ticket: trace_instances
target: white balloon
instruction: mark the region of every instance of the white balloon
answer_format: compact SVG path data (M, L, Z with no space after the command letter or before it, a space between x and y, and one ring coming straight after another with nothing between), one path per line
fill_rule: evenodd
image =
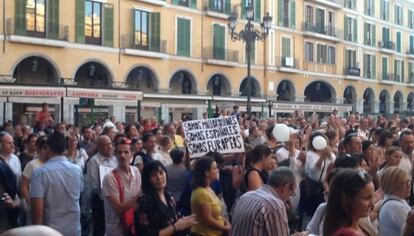
M322 150L326 148L327 146L327 142L325 138L321 136L317 136L313 139L312 143L313 147L317 150Z
M278 140L276 141L285 142L289 141L290 131L288 126L284 124L276 124L272 131L273 136Z

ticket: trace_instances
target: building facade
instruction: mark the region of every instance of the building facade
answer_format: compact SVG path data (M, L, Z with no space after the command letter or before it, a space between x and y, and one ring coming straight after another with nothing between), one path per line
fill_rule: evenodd
M347 105L360 113L387 113L411 111L414 105L414 2L405 0L179 0L11 0L0 3L1 23L0 89L20 85L30 86L84 88L90 91L103 88L115 88L122 95L123 89L141 91L143 95L142 101L104 98L95 101L94 107L83 106L76 110L79 99L57 97L0 95L0 110L4 115L1 119L21 119L25 122L30 121L30 117L43 101L55 104L56 116L71 123L77 118L88 120L92 111L103 116L114 114L120 121L136 119L136 109L141 106L143 116L158 116L165 121L180 119L183 114L198 119L209 105L230 109L234 105L240 105L241 110L245 109L246 83L246 65L244 42L232 42L227 24L229 14L235 14L238 18L237 31L241 30L246 23L246 6L253 6L255 24L259 30L262 17L268 12L273 18L272 27L265 42L258 41L254 44L252 56L252 111L268 114L273 102L273 113L284 110L277 103L313 104L330 105ZM289 107L285 105L285 111L294 111Z

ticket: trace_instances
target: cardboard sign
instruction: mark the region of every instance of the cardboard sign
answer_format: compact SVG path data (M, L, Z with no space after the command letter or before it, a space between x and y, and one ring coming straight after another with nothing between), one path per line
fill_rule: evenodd
M244 144L239 124L236 116L232 116L228 117L218 118L199 120L183 122L183 128L186 140L190 158L195 158L205 156L209 151L218 152L223 154L230 153L239 153L245 151Z

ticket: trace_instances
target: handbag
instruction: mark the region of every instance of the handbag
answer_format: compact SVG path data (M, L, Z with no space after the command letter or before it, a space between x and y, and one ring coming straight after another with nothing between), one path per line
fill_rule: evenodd
M134 218L135 212L135 208L131 208L123 213L121 216L121 225L126 235L136 235L135 233ZM120 198L120 199L121 204L124 200L124 187L121 180L120 176L114 171L112 171L113 174L115 178L117 187L118 187Z

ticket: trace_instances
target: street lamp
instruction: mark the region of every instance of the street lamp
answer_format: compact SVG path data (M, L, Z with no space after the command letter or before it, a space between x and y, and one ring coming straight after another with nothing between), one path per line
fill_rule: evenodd
M259 25L261 25L261 31L257 30L252 22L254 19L254 8L250 5L246 7L246 14L248 22L246 24L243 30L236 32L237 18L234 14L231 14L228 19L228 26L230 30L231 39L233 42L240 41L245 42L245 46L247 61L247 112L250 116L251 110L251 56L250 58L252 44L256 41L264 41L268 34L270 27L271 29L272 17L267 13L263 18L263 22Z

